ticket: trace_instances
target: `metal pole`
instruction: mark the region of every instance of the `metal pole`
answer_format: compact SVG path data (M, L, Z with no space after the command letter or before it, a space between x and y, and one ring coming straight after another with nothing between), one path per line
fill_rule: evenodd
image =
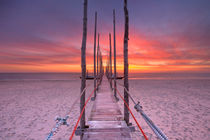
M111 90L112 88L112 53L111 40L111 34L109 33L110 49L110 55L109 53L110 57L109 59L110 59L109 65L110 69L110 77L111 75L110 80Z
M96 34L97 30L96 32L97 28L97 12L95 12L95 25L94 38L94 90L96 87ZM94 92L94 100L96 97L96 89Z
M144 119L153 131L160 140L168 140L167 136L158 128L146 114L142 111L141 114Z
M124 85L127 90L124 89L124 97L125 101L128 105L129 107L129 97L127 91L129 91L128 76L128 41L129 37L128 39L129 31L129 20L127 6L127 0L124 0L124 9L125 21L125 25L124 40ZM126 122L128 126L129 124L129 111L126 105L124 103L124 119Z
M167 136L154 124L150 118L146 115L142 109L142 107L139 103L141 102L136 103L138 104L134 103L135 104L134 109L135 107L136 111L140 113L146 122L152 130L160 140L168 140Z
M81 56L81 64L82 72L81 85L81 89L80 91L82 92L84 88L85 90L86 84L86 47L87 31L87 0L84 0L84 9L83 26L83 35L82 39ZM81 113L85 104L85 92L84 92L81 97L80 100L80 113ZM85 128L85 110L81 118L80 123L80 128L83 129ZM81 138L83 137L82 135Z
M116 98L117 99L118 99L116 93L116 85L117 87L116 82L116 43L115 30L115 10L113 10L113 29L114 43L114 95Z

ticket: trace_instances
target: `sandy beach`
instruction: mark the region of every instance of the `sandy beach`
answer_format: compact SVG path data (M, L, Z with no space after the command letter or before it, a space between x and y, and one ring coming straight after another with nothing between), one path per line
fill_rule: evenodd
M76 80L72 78L72 80L40 80L2 81L0 83L0 121L0 140L10 140L14 139L21 140L38 140L45 139L55 124L54 120L56 116L64 117L69 110L68 110L74 101L78 97L80 86L80 79ZM52 139L68 139L70 136L73 126L74 126L79 115L79 107L78 102L69 115L71 117L68 121L70 127L62 126L58 133Z
M0 0L0 140L134 140L210 140L210 31L210 0L163 0L159 1L125 0L69 0L65 1L53 0L18 0L14 1ZM108 82L114 80L112 85Z
M69 110L68 110L78 95L80 87L80 80L75 78L69 80L1 80L0 83L0 140L40 140L45 139L55 124L54 117L59 116L64 117ZM134 79L130 79L130 91L136 100L139 99L144 111L163 132L172 140L210 140L210 134L210 79ZM79 115L79 105L78 102L69 115L71 119L67 120L70 125L69 127L61 126L60 130L53 136L53 140L65 140L69 139L73 128ZM133 108L133 104L131 103L131 107L140 124L150 139L156 139L155 135L146 124L142 118ZM87 95L91 92L93 86L91 81L87 81L87 85L89 85ZM140 132L135 132L132 137L136 139L142 136ZM91 101L88 105L87 114L91 108ZM122 111L122 100L119 103ZM131 122L136 125L132 118L130 117ZM73 139L79 139L76 135ZM121 94L123 90L119 87Z
M209 86L210 80L208 79L174 79L167 79L157 80L151 79L147 80L143 79L139 80L137 79L135 80L130 80L130 92L134 97L140 101L144 111L161 130L167 135L169 139L176 140L200 140L198 139L206 140L210 140L210 84ZM148 126L139 114L133 111L138 118L140 124L151 139L156 139L155 135ZM130 118L130 119L134 125L135 123L131 117ZM133 106L132 101L130 106Z

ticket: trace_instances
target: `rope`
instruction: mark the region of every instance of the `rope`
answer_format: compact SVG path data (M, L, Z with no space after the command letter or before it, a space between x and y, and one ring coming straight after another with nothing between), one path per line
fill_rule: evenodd
M135 105L134 107L137 112L141 112L139 113L141 114L143 118L152 130L160 140L168 140L167 136L154 124L150 118L146 115L142 109L142 105L141 107L139 100L137 104L132 97L129 92L124 86L125 85L122 85L118 83L118 84L124 88Z
M65 118L63 118L57 117L56 119L57 123L56 121L56 126L55 126L47 137L46 140L50 140L54 133L55 133L60 129L58 128L62 125L66 125L69 126L66 121L67 121L68 117L67 115Z
M117 82L117 84L125 89L125 90L128 94L132 101L135 105L137 104L133 98L130 93L126 88L125 86ZM133 96L139 100L136 96L132 94ZM132 89L132 88L131 87L131 89Z
M46 139L46 140L50 140L54 134L58 132L59 128L61 125L65 125L69 126L69 124L67 124L67 120L69 117L69 115L76 104L77 102L84 93L87 88L90 84L88 84L83 90L80 94L80 96L78 96L78 99L77 97L70 108L68 113L66 113L65 118L57 117L56 116L55 122L56 120L56 124L54 128L52 128L51 132L49 134Z
M68 139L71 140L72 140L78 125L81 118L84 112L85 108L87 104L94 92L97 88L98 86L91 92L91 93L86 101L81 113L80 114L80 115L77 121L73 131L70 138Z
M123 100L126 106L131 114L137 125L139 129L143 135L145 139L145 140L149 140L148 139L143 130L136 119L132 112L127 103L119 92L117 88L115 87L116 90L121 99Z
M87 88L90 84L88 84L83 90L80 94L81 95L76 98L78 99L75 99L75 100L70 108L68 113L67 114L67 115L71 113L71 111L74 107L75 106L77 101L79 100L86 90Z

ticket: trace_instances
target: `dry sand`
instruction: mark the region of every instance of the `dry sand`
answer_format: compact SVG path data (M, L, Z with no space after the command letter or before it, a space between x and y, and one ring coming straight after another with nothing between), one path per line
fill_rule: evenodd
M210 140L210 80L206 79L181 79L175 80L171 79L159 80L147 80L130 80L130 92L136 99L138 98L142 105L145 112L160 129L167 135L169 139L174 140ZM134 111L132 102L131 105L135 116L139 116L138 120L147 134L150 139L156 139L155 135L146 124L140 115ZM140 133L135 133L134 137L141 134ZM130 118L130 119L134 125L135 123L131 117ZM119 103L122 104L122 102Z
M68 111L73 102L78 96L80 85L80 80L74 80L59 81L53 80L46 81L33 80L29 80L25 81L0 81L0 140L44 140L55 124L54 118L58 115L64 117ZM176 140L191 140L189 139L198 140L210 140L210 80L206 79L199 79L195 80L189 79L187 80L130 80L130 91L135 97L140 99L142 105L145 112L163 132L167 135L169 139ZM70 125L69 127L63 126L53 138L55 140L67 140L71 133L73 127L79 115L79 104L78 103L71 112L69 121ZM156 139L154 134L142 119L141 116L132 109L147 135L152 139ZM133 138L137 138L141 136L139 131L133 134ZM91 84L87 94L89 94L92 89L92 85ZM91 101L88 108L91 109ZM129 119L134 123L132 118ZM122 93L122 88L119 89ZM120 105L123 102L119 102ZM73 137L77 139L79 137Z
M37 80L33 81L28 80L26 81L1 81L0 84L0 140L40 140L45 139L55 124L54 118L57 116L61 116L64 117L69 110L70 107L74 101L78 96L79 91L80 87L80 80L58 81L41 81ZM53 138L59 140L68 139L70 136L73 127L79 115L79 104L77 104L71 112L69 121L67 122L71 125L69 127L63 126Z

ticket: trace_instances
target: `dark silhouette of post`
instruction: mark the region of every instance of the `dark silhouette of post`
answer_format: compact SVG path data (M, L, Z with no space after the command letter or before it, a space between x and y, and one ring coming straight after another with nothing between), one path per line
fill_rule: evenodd
M127 91L124 88L124 98L128 105L129 105L129 97L127 92L128 90L129 92L128 76L128 43L129 37L128 39L129 31L129 20L127 6L127 0L124 0L124 9L125 21L125 25L124 40L124 85L127 90ZM128 126L129 124L129 111L125 104L124 105L124 119L126 122Z
M111 40L111 35L109 32L109 39L110 45L110 49L109 54L110 52L109 57L110 57L109 60L109 74L110 78L109 76L110 80L110 85L112 90L112 53Z
M107 51L107 55L106 68L106 75L110 83L110 62L109 61L110 51ZM110 39L110 38L109 37L109 39ZM107 50L108 50L108 49L107 48Z
M98 80L99 76L98 74L99 70L99 65L98 67L99 61L99 57L98 59L99 55L99 39L100 35L98 33L98 40L97 53L97 85L99 81L98 82L99 78ZM97 89L98 91L98 88Z
M116 43L115 30L115 10L113 10L113 30L114 44L114 95L116 98L117 100L116 89Z
M101 50L100 53L100 77L99 84L101 84L102 80L102 75L103 77L102 72L102 66L103 64L102 59L102 55ZM100 48L98 49L100 50Z
M94 90L96 87L96 39L97 25L97 12L95 12L95 25L94 38ZM96 97L96 89L94 92L94 100Z
M85 89L86 85L86 47L87 31L87 0L84 0L84 5L83 26L83 35L82 39L81 56L81 66L82 70L81 83L81 88L80 93ZM80 100L80 113L81 113L85 104L85 92L84 92L81 97ZM83 129L85 128L85 110L81 118L80 123L80 128ZM81 137L82 139L82 136Z

